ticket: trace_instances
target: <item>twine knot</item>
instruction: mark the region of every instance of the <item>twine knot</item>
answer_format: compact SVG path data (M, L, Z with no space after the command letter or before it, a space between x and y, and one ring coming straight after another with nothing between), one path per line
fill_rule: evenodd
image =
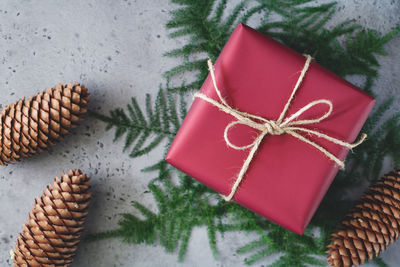
M333 110L333 106L331 101L324 99L315 100L309 103L287 118L285 117L288 110L296 92L300 86L310 65L312 59L310 55L305 55L306 61L294 88L278 119L276 120L269 120L260 116L255 115L240 111L228 105L222 96L217 86L212 63L209 58L208 65L214 88L219 98L220 102L213 99L201 93L197 92L194 96L200 98L217 107L222 111L233 116L236 119L227 125L224 131L224 140L228 146L236 150L240 150L251 149L232 187L229 196L222 196L226 201L230 201L235 194L252 160L262 141L267 134L274 135L279 135L288 134L312 146L320 151L331 160L335 162L343 170L345 166L344 162L321 146L302 135L298 132L308 133L327 140L338 145L351 149L361 144L366 139L367 135L362 134L360 139L354 143L349 143L339 139L329 136L318 131L303 127L301 126L318 123L329 117ZM247 145L239 146L232 143L229 138L229 133L230 129L238 124L245 125L260 131L260 132L253 142ZM324 105L328 106L328 111L319 117L313 119L303 120L298 119L303 113L318 105Z
M282 129L282 127L274 121L271 120L264 123L265 130L264 131L269 134L274 135L280 135L285 133L284 129Z

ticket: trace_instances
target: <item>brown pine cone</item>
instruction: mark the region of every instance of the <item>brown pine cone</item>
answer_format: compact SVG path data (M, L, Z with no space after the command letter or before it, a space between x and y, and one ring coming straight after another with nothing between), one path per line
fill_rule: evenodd
M327 260L330 266L343 267L356 266L364 264L367 260L371 260L387 249L388 245L399 238L400 218L400 168L389 173L382 178L374 185L369 187L368 191L362 196L360 202L345 218L341 223L339 229L332 234L331 243L328 247L328 256Z
M1 111L0 116L0 164L3 165L17 161L24 157L29 157L43 150L52 145L72 129L76 127L81 115L87 112L86 106L89 100L88 89L78 83L65 85L61 83L55 87L45 90L37 95L29 98L26 102L24 98L8 106Z
M57 266L62 266L67 267L72 262L79 240L87 213L87 209L90 201L91 193L89 192L90 186L90 179L78 169L74 171L70 170L67 174L62 173L61 180L56 176L53 186L49 185L44 191L41 197L36 199L34 207L29 215L29 219L25 224L22 232L17 239L15 252L13 254L14 267L33 267L40 266L44 267Z

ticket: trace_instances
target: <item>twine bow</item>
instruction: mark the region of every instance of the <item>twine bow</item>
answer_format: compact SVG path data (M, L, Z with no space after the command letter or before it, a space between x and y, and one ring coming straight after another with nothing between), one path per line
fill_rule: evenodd
M217 86L212 63L209 58L208 65L214 87L220 101L217 101L201 93L197 92L194 96L200 98L217 107L222 111L233 116L236 120L228 124L224 131L224 138L227 145L236 150L240 150L251 149L232 187L229 196L222 196L226 201L230 201L235 194L248 169L250 164L262 141L267 134L276 135L288 134L304 142L309 144L320 151L331 160L335 162L343 170L345 166L344 162L321 146L302 135L298 132L308 133L327 140L338 145L351 149L361 144L366 139L367 135L362 133L360 140L354 143L350 143L332 137L317 131L302 127L302 125L308 125L318 123L329 117L332 112L333 106L331 101L325 99L321 99L310 102L288 118L285 117L296 92L300 86L306 74L312 59L311 55L305 55L306 61L299 77L289 99L277 120L269 120L260 116L255 115L240 111L228 105L222 96ZM259 135L255 139L250 145L238 146L232 143L229 138L229 132L231 128L238 124L245 125L260 131ZM296 120L302 114L313 107L321 104L329 106L329 110L324 114L318 118L306 120Z

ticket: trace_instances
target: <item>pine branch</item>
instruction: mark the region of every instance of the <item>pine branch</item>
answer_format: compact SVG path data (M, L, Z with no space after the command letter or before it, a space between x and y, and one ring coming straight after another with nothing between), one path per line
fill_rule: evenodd
M312 237L308 230L302 236L295 234L276 225L271 225L268 229L268 231L264 231L260 233L260 238L251 242L236 251L240 254L246 254L251 253L251 256L246 258L245 263L250 265L269 256L277 253L281 253L281 257L275 262L268 266L305 266L304 263L320 266L324 266L324 262L311 255L322 255L324 252L324 244L317 238Z
M216 238L217 229L216 224L218 214L223 214L227 204L222 201L215 205L210 204L207 200L207 196L212 192L209 189L198 183L188 176L181 174L181 180L180 184L173 184L170 178L170 174L173 169L165 164L158 164L159 172L159 177L152 182L149 186L150 191L154 196L158 209L157 213L152 212L142 205L138 203L133 204L145 219L141 219L134 215L130 214L124 214L119 229L90 236L89 240L96 240L115 237L122 237L125 242L138 244L139 243L153 243L157 240L161 243L168 252L179 251L179 259L182 260L186 252L189 238L194 227L201 226L207 226L210 244L213 250L215 257L217 257Z
M108 130L115 128L114 142L118 140L124 135L126 136L123 148L124 152L132 146L130 157L138 157L148 153L158 145L165 139L170 143L178 130L186 112L186 104L181 95L181 100L179 105L175 104L174 96L169 92L165 93L161 88L153 105L152 106L150 94L146 94L146 99L145 112L142 111L135 98L131 98L131 104L127 104L127 112L120 108L111 110L109 115L104 115L91 111L91 115L107 124L106 129ZM180 116L177 113L183 112ZM178 106L180 111L178 112L177 107Z

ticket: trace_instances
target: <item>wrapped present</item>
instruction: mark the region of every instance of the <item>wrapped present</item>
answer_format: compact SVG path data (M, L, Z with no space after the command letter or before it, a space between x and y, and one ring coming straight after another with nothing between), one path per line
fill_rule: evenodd
M243 24L239 24L229 39L214 66L209 62L210 73L196 97L166 156L166 161L221 194L227 200L232 200L245 207L296 233L302 234L340 168L344 168L344 160L349 150L358 145L366 138L363 134L359 140L354 142L374 104L375 100L351 84L312 61L311 57L299 54Z

